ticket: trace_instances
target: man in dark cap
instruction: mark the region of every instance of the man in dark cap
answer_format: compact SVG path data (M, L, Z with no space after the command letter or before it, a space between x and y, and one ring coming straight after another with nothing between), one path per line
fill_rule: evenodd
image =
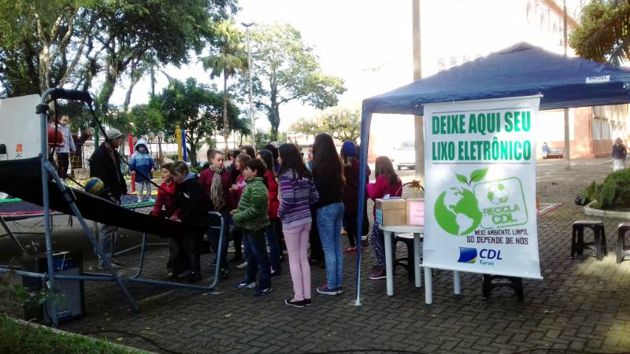
M127 186L121 168L121 158L116 149L122 144L122 134L119 130L111 128L106 133L106 141L101 144L94 152L89 160L90 170L90 177L97 177L102 180L104 187L104 191L109 199L118 204L120 204L121 195L127 194ZM112 237L117 231L117 227L103 224L99 233L98 241L102 252L102 257L99 261L98 269L120 268L121 264L112 259L112 247L113 249Z

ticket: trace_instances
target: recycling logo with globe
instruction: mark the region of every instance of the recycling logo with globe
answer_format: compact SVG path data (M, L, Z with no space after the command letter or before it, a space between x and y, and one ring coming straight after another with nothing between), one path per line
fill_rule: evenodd
M515 177L502 178L503 179L478 183L474 186L473 191L478 201L478 207L482 211L483 215L481 223L481 227L485 229L498 228L503 228L527 224L528 218L528 212L526 206L524 193L521 180Z
M447 190L442 192L437 198L434 209L436 220L442 229L452 235L461 236L467 235L475 231L481 223L484 215L479 206L479 202L477 196L468 187L473 183L477 183L484 179L487 173L488 168L472 171L470 178L456 173L457 180L465 185L465 187L452 187Z

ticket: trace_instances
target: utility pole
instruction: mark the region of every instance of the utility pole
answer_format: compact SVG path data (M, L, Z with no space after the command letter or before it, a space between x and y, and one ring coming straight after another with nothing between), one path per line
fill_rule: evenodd
M414 81L420 80L422 78L421 45L421 23L420 19L421 13L420 4L420 0L412 0L412 26L413 34L412 38L413 42L413 65L414 71L413 75ZM425 186L424 169L424 141L423 120L423 116L414 116L415 146L415 178L420 180L421 184Z
M570 170L571 169L570 148L570 140L569 109L564 107L564 151L566 164L565 169ZM563 40L564 50L564 57L567 58L567 42L568 38L567 33L567 13L566 0L563 0L564 22Z
M250 46L250 36L249 27L255 24L253 23L241 23L246 29L247 54L248 58L248 77L249 99L249 113L251 129L251 144L255 152L256 150L256 146L255 133L256 135L255 126L255 122L253 114L252 89L252 64Z

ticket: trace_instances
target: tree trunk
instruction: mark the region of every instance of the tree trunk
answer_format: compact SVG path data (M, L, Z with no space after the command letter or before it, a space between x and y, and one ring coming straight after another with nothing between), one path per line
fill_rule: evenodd
M101 110L104 114L108 113L108 109L109 101L114 91L120 73L115 63L111 63L107 70L105 81L100 92L98 96L98 101Z
M198 139L199 138L195 139L193 137L191 132L187 137L190 146L189 153L188 157L191 164L191 168L197 165L197 149L196 147L199 143ZM185 146L182 148L186 148Z
M132 92L135 86L139 81L141 77L132 77L129 88L128 89L125 98L123 106L123 110L127 111L130 103Z
M229 150L228 147L228 137L229 133L228 124L228 114L227 110L228 106L227 80L227 74L225 70L224 70L223 74L224 82L224 86L223 109L223 130L225 149L225 156L227 156Z
M195 145L196 144L190 144L189 154L189 158L191 165L191 167L193 167L197 165L197 151Z
M47 43L44 43L41 50L39 54L39 79L40 91L42 95L49 87L49 71L50 65L49 48Z
M277 104L272 104L268 117L269 120L271 125L271 140L276 141L278 137L278 131L280 122L279 107Z

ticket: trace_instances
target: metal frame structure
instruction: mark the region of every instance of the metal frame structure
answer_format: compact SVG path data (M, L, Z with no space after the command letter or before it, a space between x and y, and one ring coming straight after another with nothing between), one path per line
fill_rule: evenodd
M44 233L45 237L47 264L47 269L46 273L31 272L6 268L0 268L0 272L13 272L17 275L29 277L41 278L48 289L55 289L55 280L93 281L114 281L123 293L133 311L137 312L139 307L132 297L122 279L114 269L110 268L110 274L86 275L67 275L55 274L53 262L53 248L51 231L49 189L48 181L51 177L59 189L65 200L78 220L86 236L96 251L98 257L102 256L102 251L95 237L72 198L69 190L58 176L54 167L48 158L48 102L60 98L82 101L89 105L93 102L88 92L80 91L69 91L56 88L52 88L44 92L35 112L40 115L41 148L39 157L41 161L42 202L45 227ZM58 321L55 300L46 300L53 326L58 326Z
M144 264L147 242L147 233L142 236L139 271L133 276L126 278L120 276L114 268L109 269L110 274L100 273L84 273L80 275L70 275L56 274L53 263L53 248L51 230L51 213L49 196L49 180L52 179L79 222L85 235L90 241L98 256L102 257L102 251L93 231L88 225L73 200L70 189L59 178L53 165L48 158L48 103L57 99L77 100L85 103L92 109L92 99L88 91L74 91L55 88L51 88L44 92L35 112L40 115L41 143L41 150L40 154L41 166L42 198L43 214L45 225L45 237L47 264L47 271L43 273L25 271L8 267L0 267L0 273L12 272L17 275L28 277L40 278L48 289L55 289L55 280L94 281L113 281L120 289L134 312L138 312L139 308L136 302L132 297L124 281L156 285L207 291L213 290L218 282L220 267L216 267L214 280L207 286L149 279L141 276ZM212 226L212 228L220 227L219 246L217 264L221 263L221 247L223 247L224 227L224 220L220 213L214 212L208 214L220 217L220 226ZM57 315L55 300L47 300L46 304L53 326L57 326L59 322ZM20 245L19 241L10 233L9 234Z
M159 286L167 286L206 291L211 291L215 288L219 278L222 251L217 251L217 260L214 277L211 283L207 285L188 284L176 282L151 279L146 278L141 276L144 268L144 262L147 248L150 244L146 242L148 237L146 233L144 233L142 238L139 264L139 268L137 273L129 277L127 281ZM219 244L219 248L223 247L224 227L224 223L225 221L219 212L211 211L208 214L219 218L220 222L219 226L211 226L211 228L220 230Z

